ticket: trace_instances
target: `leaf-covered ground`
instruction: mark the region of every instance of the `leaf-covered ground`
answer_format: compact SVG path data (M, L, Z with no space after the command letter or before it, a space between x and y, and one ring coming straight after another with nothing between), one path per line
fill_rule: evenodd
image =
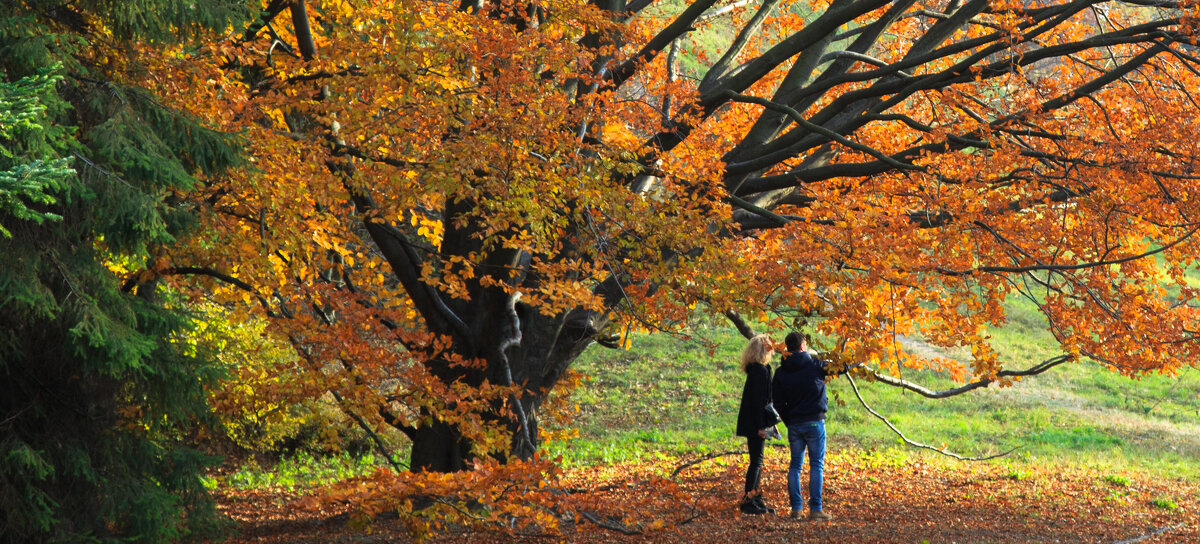
M768 503L780 510L779 515L743 516L735 509L742 483L743 457L720 457L690 466L679 473L677 490L657 479L685 461L672 459L649 463L572 470L559 486L595 500L595 509L586 513L595 521L566 519L557 533L534 528L510 530L482 527L448 527L431 540L435 542L560 542L583 543L618 542L696 542L993 543L1056 542L1073 543L1200 543L1200 482L1158 479L1142 474L1117 474L1051 466L959 463L943 460L891 460L866 453L837 453L827 461L826 510L836 517L832 522L795 521L786 516L786 451L768 451L764 487ZM304 493L220 490L219 507L235 521L238 533L229 543L375 543L412 541L405 527L393 519L381 519L368 528L350 528L338 511L313 511L300 507Z

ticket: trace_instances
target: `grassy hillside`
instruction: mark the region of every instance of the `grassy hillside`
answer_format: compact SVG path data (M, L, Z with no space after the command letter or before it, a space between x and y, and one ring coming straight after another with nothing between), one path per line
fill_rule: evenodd
M1200 372L1191 367L1174 377L1156 375L1135 381L1118 375L1093 362L1061 367L1008 388L991 388L943 400L931 400L881 384L858 382L866 401L900 428L911 440L948 448L963 455L987 455L1017 448L1014 453L993 463L1034 463L1063 462L1110 471L1135 470L1200 479ZM733 424L743 379L736 362L745 341L729 327L704 330L702 340L687 340L661 334L636 338L630 351L591 349L574 366L588 377L570 398L580 407L574 422L579 438L547 446L571 464L620 461L664 452L684 454L729 450L745 444L733 436ZM862 407L844 377L830 383L831 408L828 420L831 450L850 449L873 451L891 456L934 455L905 446L894 433ZM1016 302L1010 306L1010 325L995 335L998 347L1018 366L1038 362L1054 355L1052 339L1039 330L1040 318L1033 308ZM951 385L922 372L909 371L903 376L934 388ZM911 348L930 349L915 339L904 339ZM785 331L769 331L780 337Z

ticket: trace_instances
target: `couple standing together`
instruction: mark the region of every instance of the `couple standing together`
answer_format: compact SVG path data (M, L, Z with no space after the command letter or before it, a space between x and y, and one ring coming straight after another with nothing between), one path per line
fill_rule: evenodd
M791 331L785 338L786 352L773 379L769 364L776 348L767 334L753 336L742 355L741 366L746 376L735 433L748 439L749 461L745 482L745 493L740 508L744 514L771 514L775 510L765 505L759 487L761 476L765 441L768 437L777 436L775 412L786 426L791 457L788 471L787 484L792 518L801 518L804 504L800 481L805 450L809 453L808 520L830 520L831 516L822 510L822 488L826 439L824 420L827 409L825 379L834 373L826 368L826 362L815 357L808 351L809 335ZM774 413L768 405L773 405Z

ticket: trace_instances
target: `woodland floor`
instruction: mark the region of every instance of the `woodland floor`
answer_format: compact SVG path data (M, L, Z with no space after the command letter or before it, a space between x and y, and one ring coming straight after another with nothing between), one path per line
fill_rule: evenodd
M547 542L592 543L608 542L901 543L1200 543L1200 482L1166 480L1139 473L1117 475L1076 468L1013 466L932 460L914 460L878 463L865 455L847 454L827 460L824 508L836 518L831 522L796 521L786 516L786 452L769 451L764 476L764 495L780 514L763 516L743 516L735 509L744 471L741 457L725 457L700 463L680 472L678 492L667 497L643 474L673 468L677 463L660 462L657 467L621 465L569 471L562 484L611 508L611 513L632 511L638 521L625 520L619 527L642 532L631 535L585 521L564 523L557 533L527 529L510 532L485 528L449 528L429 540L436 543ZM301 508L303 493L222 490L217 493L220 508L235 521L237 533L228 544L365 543L412 542L403 525L394 520L378 520L367 529L351 529L335 511L314 512ZM654 519L667 521L665 528L650 530ZM593 511L598 519L607 519L604 511Z

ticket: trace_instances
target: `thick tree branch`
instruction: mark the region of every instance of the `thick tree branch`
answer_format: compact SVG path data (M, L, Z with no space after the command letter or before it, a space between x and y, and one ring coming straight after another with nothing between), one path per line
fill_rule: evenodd
M305 6L305 0L291 0L291 4L290 8L294 31L297 39L299 49L302 55L305 60L311 60L315 58L317 52L315 43Z
M996 32L987 35L954 43L919 55L910 54L894 64L872 70L839 73L836 77L824 77L812 85L797 91L797 95L782 101L789 103L797 102L805 96L820 97L832 89L842 85L887 78L909 70L975 49L980 49L942 72L924 75L923 80L946 73L975 75L968 68L1014 47L1009 32ZM1017 29L1028 30L1022 37L1019 43L1027 43L1041 34L1051 30L1065 19L1086 8L1094 0L1082 0L1072 3L1052 6L1037 18L1018 25ZM897 88L882 92L870 92L871 97L898 92ZM849 93L850 100L859 100L862 95ZM895 79L892 84L906 85L906 81Z
M837 3L801 30L791 35L758 57L732 70L725 76L708 84L708 92L702 92L698 103L680 109L668 126L669 130L657 133L648 140L647 145L659 154L669 152L685 140L699 121L707 118L728 101L725 91L740 93L792 57L810 48L817 43L827 39L830 34L843 25L868 12L888 4L889 0L860 0L856 2Z
M839 28L860 16L891 3L886 0L859 0L855 2L835 3L819 17L754 59L740 66L710 85L711 92L702 94L700 101L705 111L710 112L728 100L725 91L742 92L792 57L808 49L820 41L826 39Z
M755 332L737 312L733 310L727 310L724 314L734 325L741 335L748 340L754 336L755 336Z
M1116 32L1055 48L1045 48L983 67L976 73L970 69L975 63L964 61L955 67L938 73L917 78L882 80L863 90L846 93L807 119L808 124L799 126L768 144L743 153L744 160L734 157L727 157L726 175L738 175L763 171L827 142L831 133L844 137L870 122L893 106L906 100L915 93L979 79L990 79L1007 74L1015 66L1026 66L1038 61L1063 55L1080 50L1109 45L1144 42L1147 36L1134 32ZM1046 101L1035 111L1042 112L1060 109L1134 71L1151 58L1165 50L1165 46L1157 45L1073 90ZM946 141L920 145L890 156L890 160L876 163L875 171L857 175L869 175L895 168L891 161L907 162L925 153L939 153L971 147L989 147L986 142L987 132L981 129ZM986 129L990 132L1028 116L1031 112L1022 110L991 122ZM822 132L812 130L812 126L822 126ZM980 60L984 58L981 53L971 56ZM892 71L884 71L876 75L891 75ZM1046 53L1052 49L1056 52L1052 55ZM812 173L805 177L817 177Z
M509 321L505 337L500 341L497 347L497 355L501 362L505 385L510 387L514 386L513 375L507 352L510 348L520 346L522 335L521 322L515 307L522 295L519 291L506 297L505 306L506 317ZM519 397L516 392L512 392L509 397L517 416L518 435L521 440L514 440L511 452L519 458L526 459L531 457L536 450L536 445L530 433L529 425L524 408Z
M893 170L895 162L906 163L926 153L944 153L972 147L989 148L993 146L984 139L987 132L1002 131L1005 126L1018 121L1029 113L1022 111L994 120L986 127L966 134L948 137L946 141L915 146L887 157L887 160L879 159L877 151L869 154L877 161L828 165L782 175L761 178L748 188L740 190L739 194L750 194L751 190L762 189L784 188L789 177L797 184L814 182L837 177L865 177ZM823 126L823 131L815 135L808 125L796 129L760 151L756 157L742 163L727 164L727 176L760 170L830 139L828 134L851 131L884 113L861 116L853 125L836 132ZM1037 111L1051 111L1063 108L1123 77L1166 49L1163 45L1157 44L1128 61L1069 91L1043 102ZM782 142L795 140L798 134L810 135L808 141L799 142L790 147L771 153L770 149ZM1051 155L1025 149L1020 152L1029 157L1053 159ZM809 120L809 125L820 125L815 121Z
M656 0L632 0L626 5L624 10L626 13L635 14L639 13L647 7L653 4Z
M258 32L271 23L278 14L288 7L290 0L272 0L261 13L259 17L247 27L242 36L241 40L243 43L253 41L256 37Z
M776 227L785 225L789 222L788 218L777 214L734 195L729 195L726 198L730 203L765 220Z
M650 61L667 48L669 44L693 29L694 23L718 0L697 0L681 13L665 28L647 42L638 53L609 71L608 78L611 84L615 87L619 86L635 74L639 66Z
M813 75L829 54L828 50L838 39L829 35L815 45L804 50L793 64L772 97L773 102L787 105L798 111L805 111L818 100L819 96L811 96L804 100L797 101L790 99L813 81ZM895 1L887 12L870 24L860 27L865 31L844 51L849 56L839 56L817 76L816 81L828 79L851 69L855 63L851 55L869 53L891 24L913 4L915 0ZM735 161L746 151L758 148L771 139L776 138L787 125L788 117L782 112L767 110L761 115L741 142L722 157L725 162ZM815 153L805 161L807 166L826 163L833 153L827 149L824 153ZM726 187L740 185L742 181L735 177L726 180Z
M423 280L421 274L422 260L413 248L405 235L393 226L383 223L372 217L374 207L371 198L355 187L347 180L345 184L362 219L362 223L404 288L431 329L440 333L452 333L460 341L469 346L474 344L470 331L466 324L446 303L436 289Z
M847 147L869 155L896 169L921 171L923 168L910 163L902 162L886 155L866 145L855 142L829 129L810 122L794 109L785 105L775 103L763 98L735 93L727 90L721 93L731 101L761 105L766 108L786 113L794 123L810 131L822 135Z
M758 34L766 18L773 10L779 0L764 0L752 18L741 29L738 34L722 56L713 65L706 74L699 86L702 92L713 82L717 81L729 72L737 58L742 54L754 35Z

